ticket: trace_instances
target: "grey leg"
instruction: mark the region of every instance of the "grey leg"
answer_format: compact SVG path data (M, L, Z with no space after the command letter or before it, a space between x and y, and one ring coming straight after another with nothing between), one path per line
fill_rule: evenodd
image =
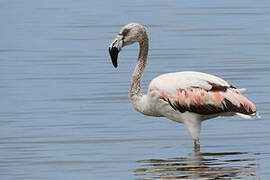
M194 141L194 151L196 152L200 152L200 142L199 138L196 138Z

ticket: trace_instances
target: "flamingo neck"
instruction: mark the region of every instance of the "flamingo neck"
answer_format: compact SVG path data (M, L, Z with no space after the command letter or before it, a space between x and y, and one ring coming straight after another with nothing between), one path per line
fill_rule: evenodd
M132 75L130 87L130 91L129 93L130 99L135 109L140 112L147 115L147 103L146 101L147 97L143 93L141 90L142 77L147 63L147 59L149 46L149 41L146 33L142 41L139 42L140 46L140 50L138 58L134 71Z

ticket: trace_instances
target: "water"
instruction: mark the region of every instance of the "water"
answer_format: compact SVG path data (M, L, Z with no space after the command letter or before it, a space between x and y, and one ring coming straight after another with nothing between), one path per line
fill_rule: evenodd
M1 101L0 116L0 179L153 179L210 178L235 179L269 179L270 175L269 111L270 39L270 2L262 0L254 1L233 0L224 2L216 1L129 1L50 1L0 1L0 25L0 97ZM201 135L201 153L194 153L192 140L182 125L163 118L147 117L136 112L132 107L128 98L129 82L138 52L137 44L124 48L119 57L119 69L113 69L109 58L108 47L122 26L129 22L137 22L147 26L150 38L149 61L143 81L144 91L151 79L162 73L188 70L201 71L222 77L235 86L248 89L245 95L256 104L262 118L248 121L237 117L218 118L204 122Z

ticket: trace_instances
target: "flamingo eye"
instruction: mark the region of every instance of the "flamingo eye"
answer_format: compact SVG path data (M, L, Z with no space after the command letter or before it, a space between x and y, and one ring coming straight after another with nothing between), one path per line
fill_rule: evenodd
M124 29L122 32L123 37L124 36L127 36L130 31L129 29Z

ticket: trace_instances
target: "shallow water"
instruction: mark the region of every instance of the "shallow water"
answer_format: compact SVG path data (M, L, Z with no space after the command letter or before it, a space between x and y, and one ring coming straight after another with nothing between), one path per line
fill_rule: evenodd
M191 153L186 157L182 157L166 159L158 159L140 160L136 162L143 163L144 168L137 168L135 171L135 175L140 177L144 176L148 178L137 178L140 179L154 179L160 177L163 179L196 179L200 178L215 179L225 179L238 178L257 177L256 169L259 164L259 159L255 158L258 154L253 154L241 152L221 152L217 153Z
M270 42L270 1L244 1L236 0L223 2L217 1L133 1L129 2L125 1L50 1L0 1L0 38L0 97L1 101L0 116L0 179L167 179L195 178L246 179L269 179L270 175L270 132L269 128L270 80ZM147 26L150 38L149 60L143 81L144 91L152 78L162 73L189 70L200 71L220 76L235 86L248 89L244 94L256 104L262 119L246 120L236 117L217 118L203 123L201 135L201 153L193 153L193 142L182 125L163 118L147 117L135 112L128 99L129 83L138 52L137 44L124 48L119 57L119 69L113 69L109 58L108 47L122 26L129 22L137 22Z

